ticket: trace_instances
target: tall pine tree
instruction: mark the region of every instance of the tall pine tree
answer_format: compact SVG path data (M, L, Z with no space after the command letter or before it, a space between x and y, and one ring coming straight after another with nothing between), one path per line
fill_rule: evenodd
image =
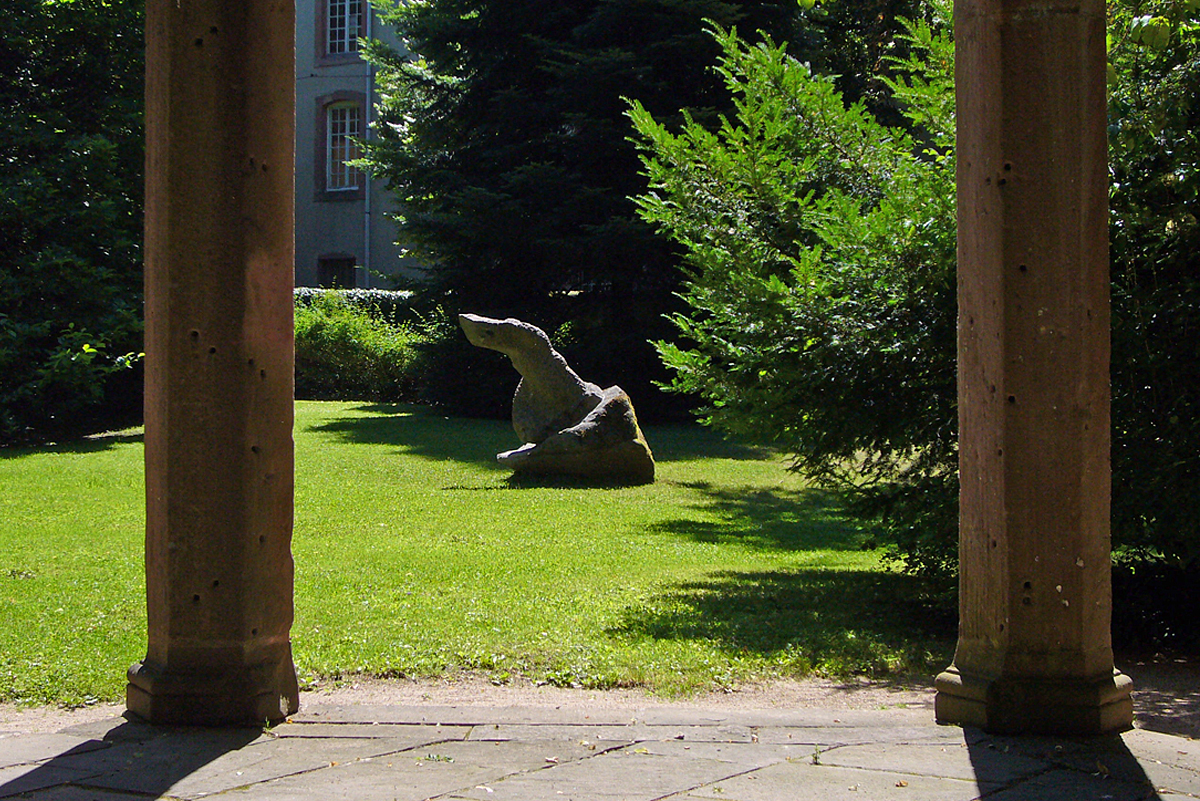
M707 30L707 20L751 34L760 29L786 39L799 11L795 1L746 3L689 0L428 0L399 3L383 14L415 56L407 59L376 42L367 47L368 57L379 66L380 100L377 128L369 156L371 171L387 180L397 202L401 242L425 269L421 287L447 310L522 317L550 332L582 374L599 383L620 383L632 392L642 412L652 411L658 396L650 384L661 368L647 341L666 335L662 315L671 308L681 274L676 250L637 217L631 198L647 189L625 115L630 97L669 121L684 107L698 120L711 121L731 103L712 67L720 51Z

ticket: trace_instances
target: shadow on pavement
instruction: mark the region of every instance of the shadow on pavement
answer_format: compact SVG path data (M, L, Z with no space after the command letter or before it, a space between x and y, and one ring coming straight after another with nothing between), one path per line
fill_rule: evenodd
M1132 754L1120 735L1085 738L995 736L970 728L964 730L965 740L978 787L986 794L989 789L1009 787L993 796L998 801L1044 799L1111 799L1115 801L1156 801L1160 796L1137 758Z
M1118 656L1117 667L1133 680L1133 698L1137 728L1162 733L1200 739L1200 662L1193 658L1178 657L1174 658L1161 657L1139 658Z
M65 749L46 760L45 749L56 741L29 737L8 744L29 750L28 754L6 753L0 765L8 765L1 775L7 778L0 786L0 799L21 794L34 799L62 798L70 786L109 790L153 797L159 797L224 756L242 750L264 735L259 728L215 729L152 726L137 720L125 720L94 737L72 737L66 732L48 737L61 739ZM239 779L230 779L230 788L242 783ZM20 770L27 764L30 770Z

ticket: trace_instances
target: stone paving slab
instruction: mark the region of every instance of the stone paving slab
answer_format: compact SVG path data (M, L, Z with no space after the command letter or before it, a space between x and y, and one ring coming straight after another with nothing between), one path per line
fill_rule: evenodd
M204 751L199 754L179 749L178 743L168 743L170 747L152 752L139 750L134 743L120 749L118 765L112 766L102 775L85 781L88 786L145 794L164 793L175 798L191 799L240 787L270 781L283 776L307 774L348 762L402 751L418 745L410 737L396 740L329 738L317 743L295 738L262 739L218 756ZM437 744L420 743L427 748Z
M691 790L784 759L778 752L771 754L753 753L761 749L737 749L738 744L697 744L688 748L679 742L646 744L614 750L588 759L514 775L450 796L456 799L474 799L478 801L561 801L565 799L621 799L625 801L651 801Z
M1003 754L985 748L977 749L969 748L961 742L955 743L926 742L906 744L902 747L888 742L836 747L820 752L818 758L821 765L891 771L900 774L931 776L971 781L977 777L990 775L994 772L1002 772L1006 778L1019 779L1044 771L1047 763L1016 753Z
M54 787L20 796L24 801L147 801L147 796L143 794L133 794L76 786L67 785ZM159 796L159 798L168 799L168 796Z
M625 725L635 722L637 710L559 708L555 707L522 707L363 705L317 705L292 716L289 720L299 723L336 721L343 723L393 723L457 725L518 724Z
M0 799L15 797L34 790L57 787L79 781L95 774L93 771L67 768L55 765L47 765L34 763L0 768Z
M692 742L737 742L750 743L756 741L754 730L740 726L694 726L650 727L639 723L626 726L605 725L591 726L566 725L500 724L477 726L471 730L470 740L498 740L559 739L576 740L580 739L597 742L635 742L671 739Z
M54 735L0 736L0 798L36 801L132 801L136 799L275 801L807 801L858 799L932 801L1177 801L1200 798L1200 741L1143 731L1102 738L996 737L974 730L935 726L928 710L741 710L732 712L674 707L602 710L502 707L341 707L315 707L270 730L156 727L120 718L72 727Z
M58 733L59 734L40 734L20 736L8 735L0 736L0 769L35 762L71 753L82 753L106 747L99 739Z
M707 786L672 799L715 801L776 801L783 798L792 801L829 801L848 798L869 799L895 799L899 801L974 801L984 792L999 789L997 785L979 784L970 780L930 777L880 770L864 770L817 764L807 761L791 760Z
M282 738L300 738L321 739L328 738L385 739L394 740L410 738L415 741L434 740L465 740L473 731L483 727L457 726L443 726L412 724L346 723L301 723L287 722L270 729L271 736Z
M961 730L951 727L930 726L927 721L926 726L842 727L786 727L774 726L752 729L756 741L764 743L801 744L827 746L875 743L901 743L923 741L948 741L961 742L962 737Z

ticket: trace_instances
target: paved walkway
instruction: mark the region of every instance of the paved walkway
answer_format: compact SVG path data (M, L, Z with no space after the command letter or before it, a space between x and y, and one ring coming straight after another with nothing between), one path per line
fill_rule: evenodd
M55 734L0 735L0 797L48 801L123 801L164 799L415 801L419 799L474 799L478 801L700 801L774 801L904 799L927 801L1090 799L1123 800L1200 798L1200 741L1140 730L1099 739L1007 738L933 724L928 709L711 711L668 706L625 710L518 707L313 705L271 731L159 728L119 718L72 727Z

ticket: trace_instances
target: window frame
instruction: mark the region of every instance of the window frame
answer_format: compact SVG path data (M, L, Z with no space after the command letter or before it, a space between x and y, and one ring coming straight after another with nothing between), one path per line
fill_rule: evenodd
M316 7L317 14L316 23L315 61L317 66L328 66L359 62L361 58L356 41L365 34L366 14L370 13L368 0L318 0ZM358 3L357 26L353 40L348 36L338 38L347 49L336 52L330 52L333 44L331 25L331 14L336 5L345 4L348 8L351 3ZM350 17L348 11L342 18L343 22Z
M357 288L357 282L359 265L357 259L353 254L341 252L318 254L317 261L317 284L323 288L341 288L350 289ZM341 280L348 278L348 282Z
M353 183L342 186L331 186L332 134L330 128L332 110L339 108L356 108L358 112L358 132L352 138L364 139L367 121L365 115L365 93L344 90L317 97L314 124L314 165L315 199L319 201L351 201L364 199L367 176L363 171L347 168L352 171Z

